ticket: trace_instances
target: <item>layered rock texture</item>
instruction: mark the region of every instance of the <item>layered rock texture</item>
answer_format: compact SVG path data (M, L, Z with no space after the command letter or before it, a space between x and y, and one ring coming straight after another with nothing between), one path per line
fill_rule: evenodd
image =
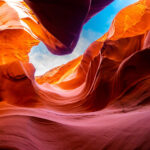
M43 41L49 50L55 54L60 55L71 53L77 42L83 25L94 15L108 5L112 0L27 0L1 0L0 3L0 92L0 150L150 150L150 48L150 0L140 0L136 3L129 6L120 11L114 19L108 32L90 45L83 55L66 64L53 69L41 76L34 77L35 67L28 62L28 54L32 47Z

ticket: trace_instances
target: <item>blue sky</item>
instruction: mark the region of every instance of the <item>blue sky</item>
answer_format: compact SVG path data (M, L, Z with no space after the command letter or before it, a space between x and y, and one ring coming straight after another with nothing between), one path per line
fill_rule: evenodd
M59 56L54 55L50 53L42 42L37 46L33 47L29 55L30 59L30 62L35 66L36 70L35 76L36 75L40 75L59 65L64 64L73 59L84 53L84 52L90 44L91 43L102 36L105 32L107 32L110 26L113 19L118 12L123 8L133 3L139 1L137 0L116 0L108 6L103 10L86 23L83 28L79 41L73 53L69 55Z

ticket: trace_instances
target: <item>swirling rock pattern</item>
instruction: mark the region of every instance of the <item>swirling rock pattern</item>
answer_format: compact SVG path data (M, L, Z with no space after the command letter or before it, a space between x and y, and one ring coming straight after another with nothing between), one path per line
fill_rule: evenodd
M28 62L28 54L32 46L37 45L41 39L49 49L51 51L56 54L63 54L70 53L73 49L78 39L81 30L84 23L89 20L92 16L112 1L93 0L89 1L82 0L71 1L67 0L57 1L51 1L45 0L41 1L35 0L15 1L8 0L0 2L0 43L1 47L0 60L0 150L104 150L132 150L137 149L146 150L150 149L150 76L150 19L150 4L149 0L141 0L125 8L119 12L113 21L109 31L99 39L91 44L83 55L66 64L53 69L41 76L34 77L35 70L33 65Z

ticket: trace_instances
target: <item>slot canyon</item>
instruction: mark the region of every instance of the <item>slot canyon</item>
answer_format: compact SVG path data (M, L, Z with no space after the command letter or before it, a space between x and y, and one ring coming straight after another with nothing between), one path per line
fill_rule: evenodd
M42 75L35 76L35 67L29 61L28 55L33 47L37 45L42 41L49 51L55 55L62 55L71 54L76 46L84 25L95 15L113 2L113 0L0 0L0 150L150 150L150 0L140 0L122 9L114 18L108 31L93 42L89 46L82 55L57 67L51 69Z

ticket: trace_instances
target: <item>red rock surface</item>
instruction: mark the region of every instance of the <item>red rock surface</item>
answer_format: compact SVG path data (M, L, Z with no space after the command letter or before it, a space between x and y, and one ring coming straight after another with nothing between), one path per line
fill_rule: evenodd
M26 1L27 4L21 1L0 1L0 31L1 29L0 40L1 49L0 58L0 150L84 150L140 150L150 150L150 86L150 31L150 4L149 0L142 0L121 10L114 19L108 32L98 40L92 43L82 56L66 64L51 70L42 76L34 77L35 70L32 64L28 63L28 54L32 46L37 45L40 39L55 53L60 54L66 53L62 44L70 41L58 41L59 37L48 28L51 23L49 17L45 24L43 18L45 14L37 12L36 8L41 6L42 11L48 1L43 1L43 6L39 0ZM107 4L104 3L94 0L89 10L87 17L84 21L86 22L90 17ZM78 30L71 30L79 34L83 23L83 19L79 18L80 24ZM71 29L72 25L65 24L62 29L57 28L63 32L68 25ZM72 49L65 49L67 51L71 53ZM83 7L86 12L88 7ZM59 7L59 4L51 0ZM87 5L86 0L82 2ZM69 33L65 35L69 38ZM71 39L76 39L76 36ZM34 11L32 12L29 7ZM97 2L100 2L98 6ZM51 49L53 47L57 49Z

